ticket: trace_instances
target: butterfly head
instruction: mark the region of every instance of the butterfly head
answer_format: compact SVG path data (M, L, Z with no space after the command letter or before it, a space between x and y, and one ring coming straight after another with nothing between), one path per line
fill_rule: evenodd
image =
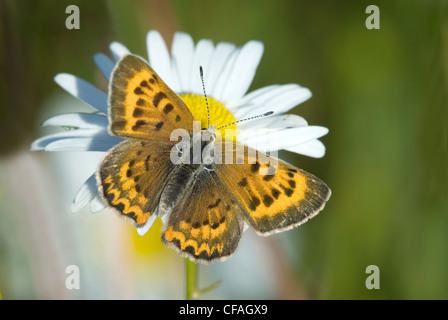
M217 130L216 125L212 125L207 128L203 128L201 131L201 135L203 140L208 140L208 142L211 138L214 141L216 138L216 132Z

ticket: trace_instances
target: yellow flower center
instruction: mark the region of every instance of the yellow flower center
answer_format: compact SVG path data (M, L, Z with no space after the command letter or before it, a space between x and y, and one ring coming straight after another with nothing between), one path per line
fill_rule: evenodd
M187 94L179 95L189 108L193 115L196 121L201 121L201 128L208 128L208 120L207 109L205 100L204 96L193 94ZM218 128L237 121L233 115L222 103L211 97L207 97L210 113L210 125L216 125ZM233 131L233 138L236 142L236 123L219 130L222 136L223 142L225 138L225 133L228 129Z

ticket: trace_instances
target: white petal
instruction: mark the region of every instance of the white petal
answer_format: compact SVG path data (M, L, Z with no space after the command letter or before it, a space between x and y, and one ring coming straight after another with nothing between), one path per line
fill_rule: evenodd
M225 84L225 88L220 97L226 105L232 105L235 101L239 101L248 90L255 76L256 71L262 56L264 48L262 43L258 41L250 41L242 47L233 65L228 78Z
M78 128L89 129L106 130L108 126L108 120L106 116L100 114L88 113L68 113L54 116L46 120L41 126L49 126L74 127Z
M283 113L288 111L297 105L307 100L311 97L311 93L309 89L300 86L296 84L287 84L267 90L261 94L253 97L253 99L246 101L244 105L234 111L234 114L237 119L264 113L269 111L273 111L276 113Z
M325 146L321 141L317 140L311 140L309 142L295 146L293 146L286 148L285 149L289 151L304 155L315 158L320 158L324 156L326 150Z
M107 135L101 135L97 136L88 138L71 138L60 140L55 141L50 143L45 147L45 151L92 151L103 152L107 151L111 148L123 140L121 138Z
M94 55L94 60L96 64L100 70L107 81L109 82L111 74L115 66L115 63L105 55L101 53L98 53Z
M94 198L97 193L98 195L98 191L95 174L92 174L86 181L79 189L71 206L71 210L73 213L77 212Z
M110 45L110 50L113 57L116 63L120 58L127 54L130 54L130 52L128 48L122 44L118 42L112 42Z
M266 128L256 129L249 129L251 128L245 130L239 129L237 136L238 141L243 144L260 151L266 152L274 150L280 150L278 142L276 138L274 139L275 134L278 133L279 129L270 129Z
M225 95L225 89L234 66L235 62L237 59L241 50L242 49L238 48L233 50L226 61L223 67L221 72L216 80L216 83L213 89L213 97L217 100L224 103L228 109L225 99L224 101Z
M179 89L178 81L174 80L169 52L163 39L159 32L154 30L148 32L146 40L147 44L148 57L150 66L154 69L164 82L173 90L177 92Z
M172 69L175 77L179 80L179 84L178 93L183 93L188 92L190 76L192 67L192 62L194 51L194 44L193 40L189 34L181 32L174 33L172 48L172 56L173 62Z
M100 193L96 194L90 204L90 210L93 214L94 213L104 210L106 207L106 205L103 201L99 194Z
M200 76L199 67L202 66L203 68L204 76L204 80L208 72L211 57L213 53L214 49L213 42L207 39L202 39L197 43L194 54L193 59L192 66L189 83L189 92L195 93L201 95L203 94L203 89L201 80ZM207 88L208 84L205 84L206 92L208 92Z
M316 126L307 126L305 127L292 128L282 129L284 130L272 129L240 130L238 136L238 140L242 143L259 150L268 151L284 149L302 144L312 140L317 139L328 133L328 129L326 127Z
M253 91L249 93L242 98L239 103L240 105L244 105L251 102L252 101L258 101L254 99L259 99L259 97L268 93L268 92L272 92L265 97L268 97L274 95L276 90L281 87L281 85L275 84L276 85L271 85L260 88ZM265 99L261 99L262 101Z
M49 144L56 141L71 138L75 138L86 137L90 138L94 137L98 135L107 135L107 132L105 130L83 129L78 129L76 130L71 130L47 135L36 140L32 143L31 148L32 151L41 150L45 148Z
M275 129L291 127L303 127L308 125L307 121L302 117L292 114L284 114L280 115L276 115L270 116L264 118L246 121L238 124L238 129L255 129L264 128Z
M212 97L215 97L216 87L218 80L221 76L225 67L229 61L229 59L232 55L236 47L233 43L221 42L217 44L209 64L208 70L204 70L204 79L206 86L207 94Z
M157 215L153 213L152 216L151 214L145 224L141 227L137 228L137 233L141 236L142 236L147 233L148 230L150 229L154 222L157 217Z
M63 88L75 97L85 102L102 113L107 114L107 94L103 92L84 80L70 74L62 73L55 76L55 82L59 84Z
M167 227L170 215L168 214L163 215L165 216L160 217L161 220L163 225L166 228Z

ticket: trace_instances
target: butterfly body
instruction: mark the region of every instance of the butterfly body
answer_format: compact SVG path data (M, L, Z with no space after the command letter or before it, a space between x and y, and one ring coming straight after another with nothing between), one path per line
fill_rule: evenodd
M215 126L199 130L193 116L181 98L168 88L149 65L136 56L128 55L120 60L111 76L109 95L110 132L126 139L108 152L98 171L98 183L105 201L123 216L132 220L137 227L141 228L158 216L168 221L162 236L163 242L191 259L202 262L226 259L235 252L246 223L262 236L288 229L307 221L321 210L331 194L330 189L318 178L291 165L233 141L221 141Z
M173 171L173 173L168 180L163 191L162 195L160 199L159 210L159 216L169 215L174 207L181 199L181 198L190 187L193 181L198 178L198 173L204 170L203 166L196 164L181 164L176 167Z

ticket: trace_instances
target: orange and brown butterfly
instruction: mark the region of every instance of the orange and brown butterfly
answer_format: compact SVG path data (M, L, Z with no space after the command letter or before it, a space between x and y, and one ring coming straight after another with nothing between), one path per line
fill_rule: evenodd
M163 242L194 261L205 262L224 259L232 255L236 250L246 223L261 235L268 235L302 224L322 210L331 193L326 184L309 173L236 142L212 142L217 155L232 152L236 163L206 160L199 163L177 163L172 161L170 155L179 141L170 141L171 133L176 129L185 129L193 141L193 125L194 117L187 105L176 93L172 91L146 62L134 55L126 55L118 63L111 76L109 92L109 124L111 133L126 139L108 152L100 166L97 176L100 191L105 201L123 216L132 220L137 228L142 228L157 216L168 219L162 237ZM199 131L201 135L206 133L214 135L213 126ZM201 151L209 145L201 143ZM238 155L235 150L243 150Z

